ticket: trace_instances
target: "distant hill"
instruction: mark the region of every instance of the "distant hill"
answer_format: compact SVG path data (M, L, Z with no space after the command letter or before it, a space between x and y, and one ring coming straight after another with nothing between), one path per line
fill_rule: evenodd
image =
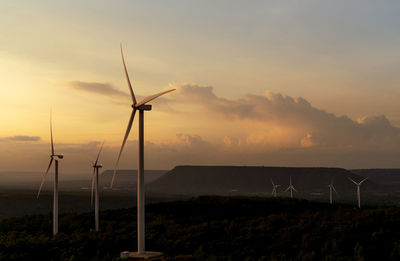
M117 189L126 188L134 188L137 183L137 170L117 170L113 188ZM144 179L146 184L154 181L159 178L163 175L169 171L166 170L145 170ZM101 187L109 187L111 183L113 172L113 170L106 170L100 174L99 178Z
M348 193L353 193L356 187L347 179L350 177L357 181L362 179L362 177L350 171L340 168L322 168L318 167L312 168L284 167L256 167L234 166L178 166L148 185L148 190L167 193L186 194L216 194L220 195L239 194L244 194L271 193L272 186L270 179L274 180L275 184L280 184L279 193L285 190L289 184L289 177L292 176L293 183L298 192L298 195L309 195L313 193L322 193L326 194L328 190L328 185L333 179L334 185L339 192ZM363 190L368 190L375 189L379 186L371 180L367 180L363 185Z
M351 172L358 175L365 177L368 177L370 180L375 182L379 184L389 185L393 186L394 185L400 185L400 169L352 169Z

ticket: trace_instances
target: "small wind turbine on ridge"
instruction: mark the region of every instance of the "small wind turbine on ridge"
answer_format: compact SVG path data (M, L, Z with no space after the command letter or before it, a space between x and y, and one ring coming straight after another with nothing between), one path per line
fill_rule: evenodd
M293 185L292 184L292 178L290 175L290 183L288 187L284 192L286 192L290 190L290 197L293 198L293 191L297 192L297 191Z
M144 111L150 111L152 106L147 104L149 102L155 99L164 94L174 91L176 89L172 89L165 91L146 97L138 103L134 94L127 70L121 43L120 47L122 60L125 74L131 96L132 102L132 111L121 147L118 156L115 166L110 187L112 188L116 174L117 169L120 159L123 150L129 135L132 126L136 111L139 111L139 165L138 170L137 193L137 221L138 226L137 230L138 236L138 255L145 254L145 224L144 209L145 205L144 182Z
M349 176L348 179L357 186L357 194L358 208L361 208L360 202L361 202L360 190L360 186L361 186L363 182L364 182L369 178L366 178L357 183L357 182L352 179Z
M337 195L338 193L334 187L333 185L333 181L331 181L331 183L327 186L329 187L330 199L330 203L332 206L333 202L333 190Z
M58 165L59 161L63 159L64 156L61 154L55 154L54 144L53 140L52 123L52 113L50 113L50 123L51 145L51 150L50 161L47 169L42 178L40 186L37 194L37 198L39 198L42 187L53 162L54 160L55 162L55 172L54 180L53 201L53 235L56 235L58 232Z
M277 188L281 186L277 184L273 184L275 183L273 181L271 177L270 181L271 179L272 187L273 187L272 190L272 195L273 197L277 197Z
M99 232L99 181L98 183L99 168L102 168L102 164L98 164L98 162L104 143L104 141L101 145L97 155L96 159L93 163L92 161L93 167L93 173L91 183L91 203L92 207L94 201L95 211L95 230Z

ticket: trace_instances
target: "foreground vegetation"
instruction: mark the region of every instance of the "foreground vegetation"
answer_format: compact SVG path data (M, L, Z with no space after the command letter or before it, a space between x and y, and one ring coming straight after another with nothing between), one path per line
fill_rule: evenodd
M146 247L150 250L162 251L167 254L169 260L400 260L400 210L395 207L370 208L358 210L346 205L333 206L301 200L230 197L200 197L185 201L153 204L146 206ZM119 251L136 250L136 209L111 210L101 212L101 232L89 231L93 226L93 214L65 214L60 217L60 232L55 238L51 238L51 215L40 215L6 219L0 222L0 260L31 260L37 258L41 260L118 260Z

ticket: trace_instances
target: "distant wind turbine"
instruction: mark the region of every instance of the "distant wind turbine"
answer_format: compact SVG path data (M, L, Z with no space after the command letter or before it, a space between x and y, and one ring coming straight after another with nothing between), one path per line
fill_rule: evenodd
M357 187L357 193L358 207L361 208L360 201L361 203L360 194L360 188L361 184L367 180L369 178L366 178L362 180L358 183L354 181L354 180L349 177L348 178L349 180L354 183Z
M290 197L293 198L293 191L297 192L297 191L293 185L292 184L292 178L290 175L290 182L289 187L283 192L286 192L290 190Z
M272 191L272 195L273 197L277 197L277 188L281 186L277 184L273 184L275 183L273 181L271 177L272 188L273 186Z
M91 186L91 205L93 205L93 201L94 201L95 211L95 230L99 232L99 181L98 183L99 168L102 168L102 164L98 164L99 157L103 147L104 143L103 141L100 148L95 161L91 164L93 164L93 172ZM94 193L94 198L93 196Z
M131 96L132 100L132 111L125 134L120 150L114 169L114 171L110 187L112 188L120 158L128 137L131 129L136 111L139 110L139 166L138 170L137 193L137 215L138 223L137 221L138 229L137 227L138 239L138 254L145 254L145 224L144 209L145 205L144 184L144 111L150 111L152 106L146 104L160 96L175 90L176 89L172 89L165 91L146 97L141 101L137 103L132 87L128 74L121 45L120 47L122 60L125 74Z
M333 190L337 195L338 193L334 187L333 185L333 181L330 181L332 182L328 185L330 193L330 203L332 206L333 202Z
M37 194L37 198L39 198L42 187L53 162L54 160L55 162L55 173L54 182L53 203L53 235L56 235L58 232L58 164L59 160L62 160L64 156L61 154L55 154L52 129L52 116L50 113L50 123L51 145L51 150L50 161L47 169L45 173L42 178L40 186Z

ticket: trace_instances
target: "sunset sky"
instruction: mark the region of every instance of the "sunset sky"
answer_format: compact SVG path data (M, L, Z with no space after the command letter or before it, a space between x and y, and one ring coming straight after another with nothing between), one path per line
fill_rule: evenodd
M113 168L131 111L129 93L124 76L119 47L121 42L136 96L142 97L170 88L178 89L152 103L153 111L145 114L146 142L146 169L169 169L179 164L305 166L329 166L351 168L400 168L400 1L232 1L12 1L4 0L0 7L0 171L45 171L50 152L49 115L52 108L56 151L66 156L61 168L68 173L81 173L90 168L85 157L94 157L101 142L105 140L103 162L106 168ZM121 159L120 168L137 168L137 122L136 118L126 150Z

